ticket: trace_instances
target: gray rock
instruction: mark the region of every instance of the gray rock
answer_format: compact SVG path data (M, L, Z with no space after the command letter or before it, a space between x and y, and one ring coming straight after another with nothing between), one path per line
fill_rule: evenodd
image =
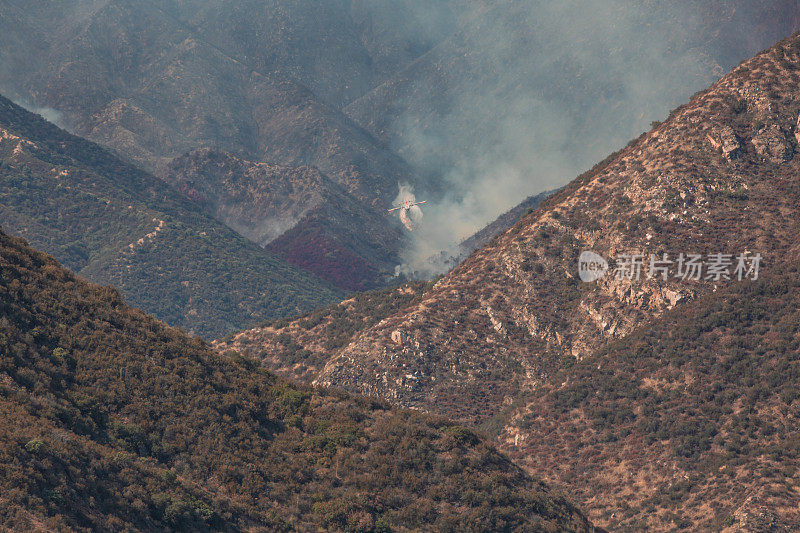
M757 153L763 157L775 163L780 163L788 161L792 159L794 155L794 147L788 139L786 134L782 128L776 124L771 124L765 126L755 135L751 141Z
M730 126L725 125L721 125L715 128L713 132L708 134L708 140L715 149L721 150L724 157L730 161L736 159L742 155L742 142Z

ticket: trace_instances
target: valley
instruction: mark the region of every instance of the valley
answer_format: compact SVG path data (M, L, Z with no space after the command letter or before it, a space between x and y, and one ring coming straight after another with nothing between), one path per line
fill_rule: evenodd
M15 531L338 531L365 533L428 531L646 531L785 532L800 530L800 314L800 7L795 0L620 0L575 2L440 0L430 2L195 0L10 0L0 6L0 464L0 529Z

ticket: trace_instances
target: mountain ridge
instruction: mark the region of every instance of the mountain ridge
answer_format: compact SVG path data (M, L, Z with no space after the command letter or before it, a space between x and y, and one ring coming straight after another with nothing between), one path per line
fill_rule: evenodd
M292 384L264 371L249 359L216 355L203 340L191 338L126 305L116 289L87 284L52 259L0 231L0 408L4 422L0 428L1 485L0 523L13 529L106 529L266 531L317 530L373 531L478 527L482 529L595 531L583 515L564 499L530 477L468 429L429 415L391 410L385 403Z
M286 259L290 263L313 273L340 289L354 291L385 285L398 261L396 247L405 238L390 219L365 206L336 183L313 167L287 167L254 162L226 153L209 149L199 149L174 159L163 178L185 196L202 207L205 211L250 240Z
M290 314L340 299L341 292L251 243L212 218L198 213L196 207L184 200L163 181L116 158L98 145L67 133L0 96L0 175L0 206L6 227L56 255L67 265L94 280L117 285L133 303L176 325L211 336L224 334L243 325ZM232 294L224 288L232 284L238 288Z
M798 517L790 511L794 497L769 491L748 501L742 487L755 487L758 468L774 468L777 460L748 455L745 447L731 449L721 466L743 470L743 486L735 489L739 511L724 499L733 488L723 473L707 471L708 481L691 477L692 462L659 461L674 454L713 461L703 446L726 446L703 426L711 423L718 434L743 428L726 413L718 423L705 417L720 381L705 384L702 377L703 352L695 343L689 319L674 342L668 326L685 315L703 317L710 331L723 323L708 304L719 297L733 328L754 318L731 309L738 300L720 295L759 295L748 283L769 294L792 294L785 272L796 255L800 198L798 179L800 34L795 34L743 63L669 115L667 119L565 186L414 299L376 317L380 320L354 332L343 347L328 350L304 379L386 398L395 404L445 414L498 435L505 448L524 464L527 451L531 453L529 470L537 472L537 453L549 454L548 465L559 472L552 480L584 504L600 526L627 530L712 528L775 523L791 529ZM731 280L710 278L696 281L657 276L628 279L614 275L622 257L632 253L677 259L679 254L699 253L708 261L716 253L760 255L763 281L737 280L730 265ZM624 483L608 479L616 464L614 438L625 444L620 453L634 456L642 472L665 477L678 488L652 483L638 490L649 478L636 470L620 471ZM583 251L593 251L610 260L610 273L591 284L578 280L578 258ZM672 367L660 366L659 345L647 345L647 331L656 331L665 344L687 345L688 353L664 353L664 364L688 365L696 375L693 383L681 383ZM636 398L669 393L647 379L649 374L662 376L676 393L661 412L657 401L637 408ZM254 355L269 336L249 338L245 332L234 335L228 343ZM765 372L774 364L792 365L794 344L790 343L763 363ZM691 394L703 396L692 407L698 416L679 415L681 397ZM729 385L730 394L748 397L752 385L741 380ZM281 331L303 346L302 321ZM754 432L749 442L762 451L771 437ZM776 410L778 393L766 392L764 410ZM647 370L637 367L636 350L646 350ZM765 413L755 418L774 426L782 417ZM581 461L591 461L600 454L599 464L587 469ZM770 309L766 295L753 308ZM784 317L792 310L788 300L781 303ZM733 342L722 334L715 346ZM706 501L716 509L709 522ZM614 359L617 350L628 354L617 363ZM579 478L585 483L573 490L568 487ZM678 464L674 479L666 469ZM647 424L657 419L662 431ZM792 383L792 372L781 377ZM791 331L792 317L783 327Z

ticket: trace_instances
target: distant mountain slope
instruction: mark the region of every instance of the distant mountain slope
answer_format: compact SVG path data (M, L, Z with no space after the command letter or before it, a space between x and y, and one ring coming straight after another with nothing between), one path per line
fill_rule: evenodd
M2 32L11 46L0 53L0 72L6 73L0 88L13 97L30 102L34 106L56 108L75 133L109 146L151 170L161 170L171 158L205 145L241 153L252 159L282 164L316 166L362 200L387 203L394 197L398 181L415 181L414 173L402 160L337 110L303 85L303 81L330 88L326 93L335 101L349 90L343 84L358 63L370 62L367 53L350 55L358 40L355 36L337 33L336 19L322 19L331 26L315 45L309 35L300 44L285 34L312 30L308 27L287 29L288 21L306 11L311 15L305 21L319 26L320 7L308 5L250 9L238 3L199 6L194 2L168 2L161 4L123 0L100 2L85 0L78 2L12 2L4 11ZM309 62L311 57L326 64L338 61L340 72L321 65L291 66L292 61ZM236 38L250 39L258 54L252 57ZM344 38L339 47L324 43L338 34ZM224 32L228 24L242 25L236 31ZM259 47L265 39L271 44L267 48ZM264 63L272 56L276 64ZM234 19L223 24L226 15Z
M314 273L340 289L351 291L366 289L381 285L394 274L394 268L398 261L397 248L403 237L393 220L366 207L323 174L311 167L288 167L252 162L227 153L201 148L171 162L164 179L188 198L240 234L280 255L291 263Z
M195 207L160 180L125 163L93 143L71 135L0 97L0 206L4 227L55 255L69 267L95 281L118 285L131 303L172 324L203 335L218 336L248 324L299 312L340 299L340 293L309 273L300 270L247 241L209 216L198 214Z
M322 4L308 1L292 2L253 0L238 1L172 0L163 3L166 11L182 21L199 35L231 56L245 61L254 70L294 79L311 90L327 104L339 108L366 92L424 53L454 30L459 20L469 9L459 0L435 0L422 5L415 0L397 0L391 3L360 0L333 0Z
M539 187L522 192L528 194L561 185L566 176L575 175L647 128L649 124L745 59L800 28L800 8L794 0L682 0L669 2L622 0L547 3L536 0L484 2L453 34L377 88L347 106L347 114L417 167L432 172L453 172L479 181L499 169L513 167Z
M207 345L126 306L114 288L91 286L60 267L55 261L0 231L0 460L0 527L16 530L149 530L300 531L515 530L592 531L582 513L526 474L467 429L421 413L395 411L383 403L294 385L258 369L249 359L216 356Z

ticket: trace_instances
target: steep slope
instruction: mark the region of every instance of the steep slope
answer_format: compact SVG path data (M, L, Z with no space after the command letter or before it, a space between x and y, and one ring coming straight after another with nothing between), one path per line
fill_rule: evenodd
M366 329L420 301L433 282L411 282L398 287L357 294L325 309L318 309L304 316L281 319L216 340L212 345L219 351L234 350L261 361L272 370L296 379L311 381L316 379L328 360L335 356L337 351L347 345ZM552 193L548 192L527 199L516 207L501 216L482 230L461 243L458 256L436 257L430 260L449 262L454 267L469 254L515 224L520 218L533 210ZM399 341L403 338L402 331L394 335Z
M465 428L423 414L392 410L381 402L297 386L258 369L247 359L218 357L205 344L126 306L115 289L89 285L21 241L0 232L0 452L4 467L0 472L0 525L9 529L314 531L321 530L371 531L439 529L591 531L590 525L576 509L531 478Z
M665 530L796 531L800 527L799 428L800 352L800 272L796 250L788 266L771 265L770 272L759 281L734 285L667 313L661 319L559 372L532 395L514 423L515 428L504 435L509 449L533 474L548 472L544 478L568 490L589 511L592 519L612 530Z
M117 285L131 302L172 324L204 335L217 336L250 324L295 313L338 300L341 294L313 275L300 270L246 240L212 218L198 213L193 204L183 200L164 182L121 161L93 143L71 135L0 96L0 210L6 229L26 238L63 261L65 265L95 281Z
M554 193L554 191L548 191L530 196L517 205L502 214L486 226L460 243L458 248L459 254L453 261L453 266L455 266L472 252L488 244L491 240L512 227L524 216L532 212L546 199Z
M665 2L646 0L597 0L554 2L519 0L478 4L456 32L379 87L344 108L346 113L424 173L442 177L435 181L447 198L427 205L435 229L417 238L403 254L402 271L444 273L450 265L447 261L427 262L430 254L455 248L459 241L513 206L523 197L565 185L567 179L589 169L592 164L645 130L696 91L707 87L736 64L800 28L800 9L794 0L680 0Z
M341 302L296 318L284 318L213 341L212 346L220 352L233 351L262 362L270 369L284 376L308 382L313 381L331 357L366 329L420 301L426 291L432 286L431 282L412 282L401 286L359 293Z
M544 202L543 206L466 261L433 287L419 304L385 320L360 336L327 365L318 381L395 399L402 404L432 409L473 422L487 421L523 390L534 387L567 361L589 354L613 338L624 337L643 321L727 283L726 279L698 281L667 278L616 279L613 260L622 254L668 254L674 262L680 253L724 254L762 253L764 264L771 265L796 239L798 224L797 158L795 133L800 105L797 95L799 38L794 37L744 63L711 88L671 114L669 119ZM582 283L577 277L578 255L591 249L612 261L612 273L594 283ZM391 341L394 333L406 340L401 343Z
M213 216L249 239L279 254L291 263L314 273L341 289L351 291L367 289L382 284L390 277L397 262L396 251L403 237L391 219L367 208L316 169L308 167L285 167L248 161L230 154L201 148L177 159L170 164L165 180Z
M398 287L359 293L337 304L294 318L281 319L216 340L211 344L219 351L233 350L263 362L269 369L292 378L310 382L316 379L329 359L335 356L337 351L347 345L366 329L420 301L426 291L433 286L433 282L411 282ZM529 198L462 243L458 251L463 255L431 258L431 261L443 261L451 263L453 267L471 252L488 242L536 207L552 193L545 193ZM402 340L402 333L398 331L397 338Z

